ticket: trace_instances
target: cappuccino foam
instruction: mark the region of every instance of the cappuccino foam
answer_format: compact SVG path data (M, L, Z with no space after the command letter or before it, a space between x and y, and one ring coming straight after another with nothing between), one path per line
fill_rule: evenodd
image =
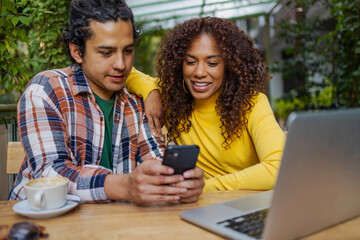
M36 179L29 181L26 185L30 187L48 187L55 186L61 184L62 184L67 181L67 179L62 177L49 177L47 178L42 178Z

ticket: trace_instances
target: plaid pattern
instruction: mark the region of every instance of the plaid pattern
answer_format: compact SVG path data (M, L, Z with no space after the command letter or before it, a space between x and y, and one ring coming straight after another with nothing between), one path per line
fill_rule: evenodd
M156 159L160 160L163 154L164 146L159 139L155 139L151 134L145 115L142 101L136 96L131 94L124 88L117 93L114 110L114 119L112 137L113 159L113 170L100 166L105 130L105 120L82 70L79 65L75 64L71 67L43 72L32 78L18 104L18 120L19 132L26 156L16 179L16 183L9 196L9 200L21 200L26 198L23 185L32 178L62 176L69 178L69 194L74 194L86 201L107 201L104 191L104 181L107 174L128 174L141 162L148 159Z

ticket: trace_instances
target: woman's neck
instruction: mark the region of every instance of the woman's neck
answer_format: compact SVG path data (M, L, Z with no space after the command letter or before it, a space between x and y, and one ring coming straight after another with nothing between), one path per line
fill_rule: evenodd
M217 100L220 94L220 90L210 97L206 99L195 100L195 109L200 112L206 112L215 111L216 100Z

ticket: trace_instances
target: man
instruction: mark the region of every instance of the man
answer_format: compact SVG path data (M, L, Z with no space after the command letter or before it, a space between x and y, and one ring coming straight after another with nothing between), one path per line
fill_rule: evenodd
M66 68L46 71L38 74L30 81L18 104L18 120L20 137L26 153L25 160L17 177L15 185L10 194L9 199L25 199L23 186L30 179L46 176L64 176L69 178L69 194L75 194L85 201L102 201L126 199L139 203L179 200L185 202L196 201L204 186L203 173L199 168L190 170L181 175L173 175L173 169L161 164L164 147L159 138L154 138L151 134L147 119L144 114L143 104L138 97L129 93L124 86L132 68L135 44L139 39L139 35L134 26L133 14L124 1L120 0L75 0L71 2L70 19L70 26L63 38L74 65Z

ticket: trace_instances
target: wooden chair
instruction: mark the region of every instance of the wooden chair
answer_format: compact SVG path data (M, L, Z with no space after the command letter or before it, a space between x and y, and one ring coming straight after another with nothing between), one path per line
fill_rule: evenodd
M25 156L25 153L22 147L22 146L21 142L8 142L7 151L7 160L6 173L9 174L16 174L18 173Z

